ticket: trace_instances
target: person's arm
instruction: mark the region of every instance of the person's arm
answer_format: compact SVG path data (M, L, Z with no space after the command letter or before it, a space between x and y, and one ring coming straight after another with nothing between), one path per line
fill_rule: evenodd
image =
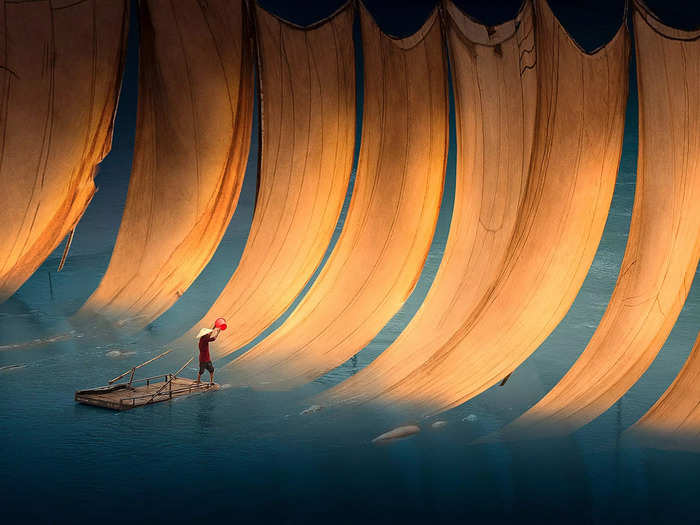
M215 341L218 336L220 332L220 329L217 328L211 335L210 333L210 342L213 341Z

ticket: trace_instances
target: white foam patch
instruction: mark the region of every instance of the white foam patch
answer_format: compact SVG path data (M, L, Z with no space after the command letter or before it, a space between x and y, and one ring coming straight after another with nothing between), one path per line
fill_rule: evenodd
M322 406L318 405L311 405L311 406L303 410L299 415L303 416L312 414L322 410Z
M135 316L118 320L116 323L117 326L122 327L125 325L130 323L141 318L146 317L146 314L140 314Z
M113 350L106 353L105 356L108 357L115 359L119 358L123 358L131 355L135 355L137 353L134 351L127 351Z

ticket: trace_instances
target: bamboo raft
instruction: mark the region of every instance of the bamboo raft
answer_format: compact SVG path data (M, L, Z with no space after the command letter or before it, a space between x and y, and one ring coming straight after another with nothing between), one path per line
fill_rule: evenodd
M91 389L79 390L75 392L75 401L84 404L120 411L159 402L167 401L196 393L218 390L221 386L216 383L200 382L187 378L178 377L178 375L194 358L190 358L176 373L170 373L134 380L135 370L167 354L169 350L145 362L130 369L108 382L108 385ZM129 381L124 383L115 383L120 379L130 374Z

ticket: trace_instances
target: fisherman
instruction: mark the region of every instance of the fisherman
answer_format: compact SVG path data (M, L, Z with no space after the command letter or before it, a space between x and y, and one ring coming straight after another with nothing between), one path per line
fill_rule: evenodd
M199 372L197 378L197 382L199 385L204 370L208 370L210 377L210 385L213 385L214 381L214 369L209 351L209 343L215 341L222 329L215 325L211 328L204 328L198 333L199 359Z

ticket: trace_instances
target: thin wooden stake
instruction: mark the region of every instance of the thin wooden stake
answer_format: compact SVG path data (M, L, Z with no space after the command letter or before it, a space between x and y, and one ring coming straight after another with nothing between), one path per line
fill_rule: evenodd
M74 236L75 230L75 226L70 232L64 249L62 257L57 270L59 272L62 270L66 260Z

